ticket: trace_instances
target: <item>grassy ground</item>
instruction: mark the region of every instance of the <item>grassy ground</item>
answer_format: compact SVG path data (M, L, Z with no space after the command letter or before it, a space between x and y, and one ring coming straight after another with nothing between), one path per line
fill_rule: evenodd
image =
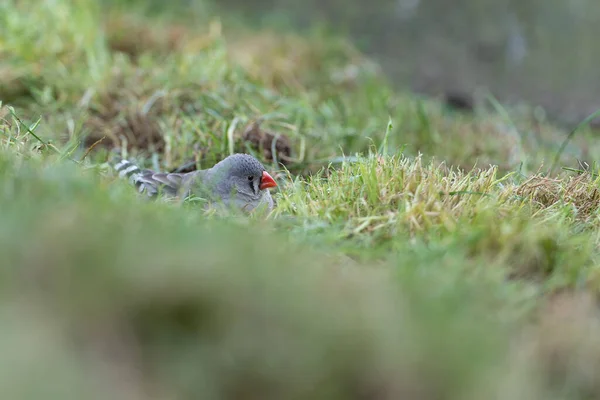
M562 151L558 150L566 135L531 110L505 110L491 100L467 115L450 110L440 102L392 90L377 68L343 40L318 30L300 36L271 29L251 30L228 17L210 18L212 7L204 3L190 9L142 10L140 4L79 0L27 1L7 0L0 5L0 249L2 256L0 397L10 399L150 398L421 399L586 399L600 397L595 371L600 367L600 322L595 301L599 292L598 174L572 172L579 159L592 163L598 144L584 126ZM116 148L147 166L167 170L207 167L233 151L252 152L269 166L280 182L276 210L266 218L215 217L193 207L143 201L127 183L116 179L106 164L109 151Z

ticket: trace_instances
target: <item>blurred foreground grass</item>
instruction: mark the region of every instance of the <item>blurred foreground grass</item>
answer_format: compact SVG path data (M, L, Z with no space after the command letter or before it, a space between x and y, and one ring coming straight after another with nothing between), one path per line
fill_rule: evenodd
M598 174L563 171L544 175L565 134L527 111L478 108L472 115L453 112L437 101L393 92L374 66L340 39L318 31L301 37L288 32L248 30L235 21L210 19L210 4L199 3L182 14L174 8L150 17L135 3L55 0L42 2L9 0L0 4L0 253L2 257L0 399L99 398L416 399L586 399L599 397L600 329L596 300L600 285L598 270ZM116 148L146 165L164 169L206 167L233 151L251 151L279 174L278 208L266 220L211 216L193 207L144 201L106 169L107 150ZM559 157L559 166L574 166L597 153L591 132L582 130Z

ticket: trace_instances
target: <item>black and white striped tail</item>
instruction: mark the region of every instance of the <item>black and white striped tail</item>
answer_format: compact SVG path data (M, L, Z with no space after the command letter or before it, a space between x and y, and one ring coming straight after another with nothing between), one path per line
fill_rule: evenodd
M157 189L143 180L144 173L150 171L145 171L141 170L138 166L127 160L123 159L116 163L114 167L118 174L120 178L126 178L130 180L137 188L139 193L143 193L144 191L151 197L157 195Z

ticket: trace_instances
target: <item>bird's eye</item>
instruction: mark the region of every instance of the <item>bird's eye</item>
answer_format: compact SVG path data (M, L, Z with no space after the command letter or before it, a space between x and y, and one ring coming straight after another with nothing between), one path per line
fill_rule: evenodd
M253 181L254 177L253 176L249 176L247 177L248 181Z

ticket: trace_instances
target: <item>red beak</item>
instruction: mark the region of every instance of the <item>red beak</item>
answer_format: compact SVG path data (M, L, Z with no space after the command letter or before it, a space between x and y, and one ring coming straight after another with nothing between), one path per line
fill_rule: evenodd
M261 190L269 188L275 187L278 185L277 184L271 176L265 171L263 171L261 182L260 186L259 187Z

